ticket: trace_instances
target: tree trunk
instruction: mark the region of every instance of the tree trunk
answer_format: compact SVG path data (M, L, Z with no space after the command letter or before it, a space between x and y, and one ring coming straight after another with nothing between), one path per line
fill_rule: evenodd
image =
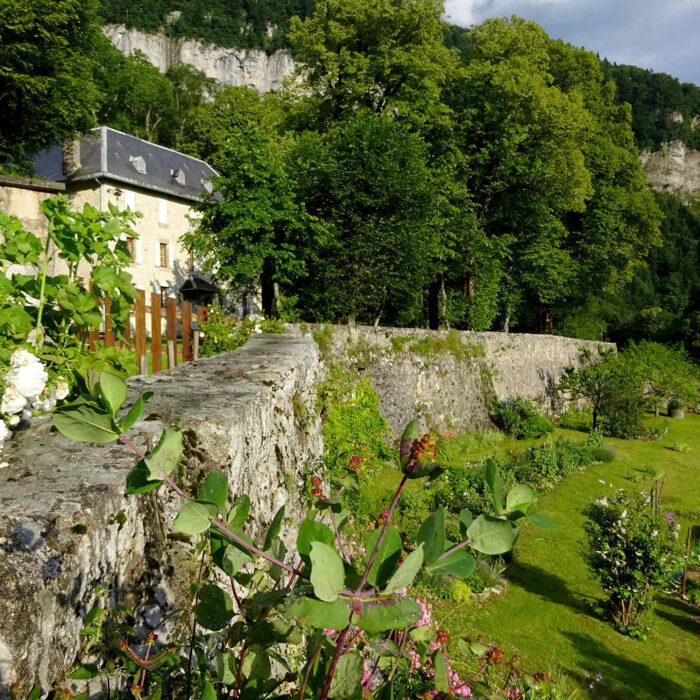
M436 281L431 283L428 289L428 325L431 330L438 330L440 323L440 309L439 298L440 282Z

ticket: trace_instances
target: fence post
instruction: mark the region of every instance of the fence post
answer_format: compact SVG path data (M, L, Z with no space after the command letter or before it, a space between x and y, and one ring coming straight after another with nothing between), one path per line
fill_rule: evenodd
M190 302L183 302L181 306L182 330L182 346L183 362L189 362L193 360L192 341L192 337L193 333L192 328L192 306Z
M158 293L151 293L151 345L152 367L152 373L160 372L162 368L162 349L161 326L161 295Z
M145 292L138 289L134 308L135 322L135 349L137 370L139 374L147 374L146 345L146 331L145 308Z
M112 328L111 310L112 300L108 297L103 298L104 312L104 347L113 347L115 344L116 338Z
M177 362L177 303L176 299L168 296L166 310L166 326L167 350L168 368L172 368L176 366Z

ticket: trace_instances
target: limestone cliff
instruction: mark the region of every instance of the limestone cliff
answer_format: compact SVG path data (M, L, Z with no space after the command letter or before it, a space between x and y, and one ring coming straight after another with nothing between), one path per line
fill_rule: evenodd
M651 152L647 151L642 153L642 162L651 186L655 190L674 193L680 195L683 199L700 198L700 151L690 149L682 141L674 141L663 145L661 151Z
M119 25L108 25L103 28L104 33L120 51L128 55L140 50L149 61L163 71L172 66L182 63L189 64L225 86L248 86L264 93L280 88L285 77L294 71L294 63L290 55L284 51L278 51L271 56L260 50L241 50L208 46L194 40L173 38L161 33L151 34Z

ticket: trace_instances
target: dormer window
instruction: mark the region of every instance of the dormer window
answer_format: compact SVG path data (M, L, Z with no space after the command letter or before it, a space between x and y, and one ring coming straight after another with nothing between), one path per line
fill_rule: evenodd
M147 174L146 162L143 157L139 156L129 156L129 161L136 171L143 175Z
M181 169L175 169L171 171L171 176L175 182L182 186L186 186L186 179L184 171Z
M206 179L202 179L201 182L203 186L207 193L212 193L213 191L213 186L210 180Z

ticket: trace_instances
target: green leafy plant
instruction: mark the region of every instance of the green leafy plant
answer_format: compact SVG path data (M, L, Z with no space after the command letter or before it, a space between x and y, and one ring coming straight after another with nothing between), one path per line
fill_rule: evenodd
M492 413L492 418L498 427L507 434L518 439L528 439L541 437L552 432L554 428L552 421L538 411L533 403L521 397L516 397L501 401L496 405Z
M676 565L678 526L653 510L648 498L620 491L611 497L601 498L589 505L585 511L588 542L585 559L593 574L598 578L607 597L604 606L605 614L620 631L642 638L646 633L645 614L651 609L656 592L670 581Z
M359 688L392 692L396 682L405 683L418 657L421 667L435 669L434 674L415 673L410 686L420 692L433 689L446 694L465 684L450 672L446 633L422 626L423 608L405 592L418 575L468 578L477 564L471 551L494 555L509 551L518 537L518 523L535 499L527 487L517 486L502 497L500 476L494 464L486 471L497 515L473 517L467 510L460 513L459 542L447 539L443 508L431 513L420 526L415 541L406 546L391 520L408 481L438 479L443 469L436 461L436 438L430 434L420 437L416 421L408 425L401 439L398 459L403 476L377 528L368 533L364 555L348 556L342 529L348 515L339 499L327 495L320 484L312 505L299 527L296 542L297 556L288 551L280 537L284 519L284 506L274 517L261 544L255 544L244 529L252 503L242 495L231 505L227 478L219 472L210 472L193 498L174 477L183 449L183 434L177 427L166 427L155 447L145 452L127 436L151 395L144 394L126 411L127 386L116 374L90 375L84 395L55 411L54 424L62 434L74 440L101 443L121 442L133 452L138 461L127 477L127 493L144 494L166 486L182 500L173 528L180 536L196 538L203 553L230 582L231 596L213 580L198 584L195 609L196 629L205 630L197 648L198 668L183 662L177 671L205 697L218 693L244 698L273 697L283 683L292 684L294 697L355 698ZM284 644L302 642L301 629L306 631L306 655L295 670L284 657ZM148 663L133 653L125 640L121 647L139 667L135 680L142 693L147 691ZM282 667L279 673L271 671L273 660Z

